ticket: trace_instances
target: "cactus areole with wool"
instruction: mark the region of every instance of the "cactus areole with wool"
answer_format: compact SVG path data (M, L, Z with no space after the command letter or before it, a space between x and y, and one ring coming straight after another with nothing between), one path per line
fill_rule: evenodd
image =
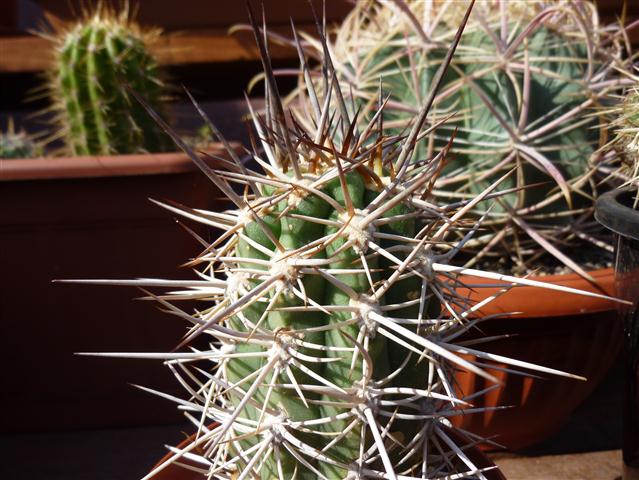
M143 33L128 17L127 12L117 15L105 9L100 10L54 38L57 44L54 67L50 73L50 91L54 101L55 123L64 139L70 155L103 155L165 151L170 141L135 98L130 91L135 91L158 111L162 111L161 100L164 90L157 64L147 49L147 42L154 37L153 33Z

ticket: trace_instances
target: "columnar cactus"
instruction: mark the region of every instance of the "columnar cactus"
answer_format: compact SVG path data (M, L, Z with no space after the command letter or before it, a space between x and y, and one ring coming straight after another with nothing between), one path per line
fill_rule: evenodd
M472 197L504 173L516 167L517 172L504 183L514 189L488 211L483 205L476 209L475 216L488 215L482 227L488 231L467 243L468 262L503 263L504 268L527 273L549 254L579 272L579 267L561 250L591 237L585 233L594 226L591 216L597 191L593 178L593 163L605 131L594 111L601 98L620 86L616 68L627 68L620 53L619 30L605 29L599 25L595 5L581 0L517 1L479 0L429 116L429 123L436 126L416 156L420 159L431 158L455 129L457 133L448 161L433 192L447 202ZM344 91L354 93L355 105L367 119L374 113L378 78L382 78L390 97L385 112L386 125L402 131L419 109L428 92L429 85L468 2L442 0L424 1L359 2L338 30L331 49ZM319 57L325 53L319 44L311 40Z
M453 383L454 370L463 368L496 382L483 362L500 361L519 368L562 374L555 371L479 351L459 338L482 320L474 318L483 305L470 305L455 293L457 274L465 273L516 284L543 285L538 282L451 266L447 263L472 236L478 225L464 221L464 215L482 201L494 201L501 178L472 198L443 204L433 202L432 189L451 144L430 159L415 162L413 156L429 107L426 101L404 136L391 134L382 128L383 100L370 122L349 114L344 102L335 108L330 98L344 98L329 61L317 81L306 75L307 94L313 99L312 128L303 128L299 115L283 109L265 45L257 25L253 23L267 78L266 112L252 115L257 136L251 156L257 169L252 169L232 152L213 169L155 115L178 144L226 195L235 207L222 213L164 204L169 210L222 231L220 237L209 246L193 264L202 266L196 281L134 280L93 282L168 288L173 290L153 298L192 326L173 354L137 354L143 358L163 358L188 391L187 399L175 399L198 430L194 441L157 467L147 478L174 463L185 463L210 478L234 479L485 478L484 472L472 462L451 433L449 416L473 412L470 398L459 398ZM173 303L183 299L200 300L202 307L188 314ZM462 31L460 27L440 71L444 72ZM192 341L203 335L211 339L208 348L197 347ZM306 74L304 51L297 43Z
M137 92L158 111L162 111L161 99L165 91L156 60L148 51L147 44L155 37L155 32L144 32L129 18L127 10L117 15L105 8L99 8L96 12L55 37L56 47L54 64L51 72L49 89L54 100L54 108L57 114L55 121L71 155L106 155L118 153L155 152L164 151L170 142L168 138L149 117L130 92Z
M0 158L10 159L11 158L30 158L38 155L40 151L39 147L32 137L23 130L16 131L14 125L13 121L10 117L6 132L0 131Z

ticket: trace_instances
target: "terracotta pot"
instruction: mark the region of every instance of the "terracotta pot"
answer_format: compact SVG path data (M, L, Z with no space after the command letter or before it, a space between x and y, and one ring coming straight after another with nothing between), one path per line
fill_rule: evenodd
M510 449L519 449L544 440L561 428L575 408L583 402L602 379L616 358L620 348L622 327L615 311L615 302L529 287L515 287L480 310L485 315L514 312L524 313L486 321L479 326L483 335L512 335L511 337L484 344L482 350L587 377L587 382L545 375L541 379L525 377L496 370L488 370L503 382L502 386L473 401L475 407L514 407L455 417L453 421L456 425L480 435L489 437ZM597 282L597 288L577 274L531 277L538 280L590 291L614 295L614 273L611 268L588 272ZM483 379L467 372L459 372L456 376L460 393L467 395L493 385ZM498 292L500 287L493 288L460 289L459 293L476 301ZM462 281L468 285L491 283L474 277L463 277Z
M169 351L184 334L186 325L158 310L151 302L132 301L141 292L127 288L52 284L53 279L86 278L133 278L138 277L191 278L191 272L178 266L200 252L201 246L174 222L174 215L151 203L147 198L170 199L197 208L212 208L219 194L206 177L196 169L184 154L132 155L112 157L49 158L0 161L0 336L3 340L0 361L4 367L0 410L11 413L0 419L0 431L7 432L145 425L181 421L173 405L131 387L132 383L181 394L182 390L161 362L76 356L73 352L146 351Z
M204 480L206 477L198 473L176 465L170 465L154 476L154 480ZM474 446L464 449L464 452L477 468L488 468L494 466L492 460L485 455L480 448ZM447 428L445 433L458 445L471 444L471 441L459 432ZM498 468L495 468L484 473L487 480L507 480ZM194 440L194 434L180 443L177 448L181 449L185 447ZM154 468L160 465L170 458L172 454L168 453L156 464Z

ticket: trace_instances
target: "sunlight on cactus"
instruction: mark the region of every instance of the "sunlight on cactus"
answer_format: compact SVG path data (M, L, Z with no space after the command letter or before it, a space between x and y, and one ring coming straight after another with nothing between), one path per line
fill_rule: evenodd
M165 151L171 142L135 99L128 89L138 92L158 111L162 111L162 97L166 92L156 60L148 51L148 46L158 35L158 31L142 30L132 19L127 7L116 13L103 4L93 10L84 12L84 19L47 37L55 43L55 57L49 76L48 92L53 100L54 124L58 130L52 139L63 138L69 155L103 155Z
M256 137L246 163L229 148L229 159L202 159L151 110L151 114L235 206L224 212L198 210L175 204L159 203L170 211L222 232L212 244L195 235L206 251L189 264L197 268L198 280L178 281L152 279L79 281L85 283L121 285L167 289L163 294L145 293L169 312L188 322L190 329L173 353L112 353L103 355L164 360L188 393L184 399L154 392L176 402L197 430L195 440L183 449L171 447L172 456L144 478L149 478L173 464L184 465L211 478L232 479L426 479L485 478L485 471L472 462L465 451L482 440L466 431L468 443L457 445L449 417L482 410L472 406L475 397L459 397L454 384L455 370L467 370L498 384L492 362L501 362L524 374L529 371L579 378L569 374L480 351L462 335L483 322L479 310L494 297L473 305L455 293L461 273L515 285L530 285L576 293L573 289L448 264L472 237L480 224L464 217L482 202L492 203L505 192L499 186L514 172L508 172L471 198L441 203L431 193L454 138L429 159L414 159L419 140L432 130L423 126L431 104L426 100L403 136L383 130L384 92L380 89L375 113L368 120L350 113L329 58L321 76L312 78L301 43L297 43L312 109L307 119L283 108L262 31L251 17L266 76L266 106L264 112L251 111ZM460 27L435 78L443 76L464 27ZM180 300L198 301L199 308L192 314L178 307ZM200 112L216 136L224 142L215 126Z
M593 236L599 229L592 216L597 189L594 164L598 149L605 141L605 127L594 113L602 98L619 89L621 81L616 69L629 68L621 53L624 47L621 28L602 27L593 3L567 0L512 2L478 1L428 118L429 125L447 122L430 132L415 156L419 159L429 158L445 145L453 131L458 131L450 155L432 193L447 202L471 198L501 175L516 167L518 172L503 183L517 190L500 198L488 211L483 204L473 211L476 218L486 215L480 234L466 244L466 265L480 264L525 274L540 266L555 262L584 273L568 253L574 245L601 245ZM376 110L379 77L389 97L384 113L385 127L403 131L426 99L432 80L468 1L360 1L338 29L330 46L343 91L354 96L353 109L360 109L363 118L370 118ZM305 36L315 56L321 59L325 52L318 40ZM301 87L297 100L309 110L310 100Z

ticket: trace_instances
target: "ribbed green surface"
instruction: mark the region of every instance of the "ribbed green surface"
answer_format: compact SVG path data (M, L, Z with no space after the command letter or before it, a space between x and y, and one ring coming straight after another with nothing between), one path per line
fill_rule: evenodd
M587 113L568 117L548 133L532 139L525 139L526 133L559 118L589 99L590 92L585 86L587 56L585 44L571 40L547 28L541 27L527 37L527 45L522 41L513 61L524 61L525 45L531 70L530 81L530 103L523 105L517 96L522 96L526 81L523 72L504 68L491 69L488 62L477 61L476 57L496 55L494 40L486 32L475 32L464 37L467 46L477 48L479 52L461 54L459 61L464 63L464 75L474 78L474 89L467 85L458 91L462 108L467 114L461 127L459 154L450 161L447 171L456 169L469 171L471 177L461 188L474 194L478 193L510 168L511 162L487 177L486 172L516 150L507 128L517 135L520 143L540 153L568 180L578 178L587 171L590 157L596 148L598 139L597 120L594 116L587 118ZM502 184L502 188L545 182L545 184L505 198L501 201L517 208L535 205L558 189L550 174L538 163L520 155L520 171ZM570 208L562 197L537 213L560 212ZM494 208L496 213L508 211L498 203ZM570 216L550 221L571 222ZM529 109L522 122L522 108ZM571 200L577 203L579 196L572 195ZM461 187L452 183L450 189ZM513 34L522 32L513 28Z
M161 98L163 90L156 61L148 52L142 37L125 24L110 18L106 19L96 16L85 24L80 24L66 34L56 59L56 74L53 87L59 108L58 119L71 155L106 155L118 153L155 152L165 151L169 144L168 139L127 88L139 94L157 111L162 112Z
M509 161L499 167L499 163L515 151L508 129L522 135L560 117L587 100L591 92L585 86L587 62L586 44L564 36L549 28L541 27L528 35L527 41L520 44L510 60L502 65L498 64L499 53L493 39L500 34L497 28L490 34L480 28L465 33L445 79L441 92L454 92L434 103L440 119L449 114L457 115L437 130L436 145L440 148L448 141L453 130L457 128L457 135L443 175L465 173L468 180L446 184L447 190L475 195L510 169L515 162ZM372 59L367 68L382 75L384 90L390 94L392 100L416 109L428 95L434 74L445 54L445 49L420 50L418 46L408 49L398 38L394 45L381 49ZM570 116L550 133L535 139L519 141L542 153L567 180L577 178L587 170L589 157L596 150L598 138L597 119L583 115ZM521 161L520 177L513 176L502 184L503 188L546 181L544 186L504 197L501 201L516 208L537 204L557 188L551 176L538 165L527 159ZM521 98L526 82L522 68L513 68L511 64L524 62L524 49L526 49L532 74L530 80L530 104L522 105ZM407 122L412 114L401 109L389 108L384 112L387 122ZM537 213L567 210L567 204L563 198ZM426 158L428 143L424 142L418 150L417 158ZM511 24L510 34L514 39L522 30ZM498 203L492 212L498 213L507 211ZM528 113L521 123L522 108L528 108ZM377 85L371 85L371 93L376 91Z
M270 331L287 330L301 331L324 325L334 326L323 331L305 334L304 341L329 347L353 348L360 341L375 368L367 374L375 379L384 378L405 359L408 352L399 345L394 345L379 333L363 340L361 324L352 322L352 312L293 312L271 311L264 316L262 326ZM339 220L338 215L326 201L309 193L292 208L284 202L275 206L271 214L262 217L263 227L254 221L243 228L243 235L276 253L275 245L263 231L267 225L273 235L287 251L303 247L320 238L338 232L337 227L291 217L297 214L319 219ZM283 411L291 421L323 418L350 411L352 405L338 397L305 394L306 400L323 400L337 405L306 405L294 389L274 388L266 404L268 409ZM304 363L314 372L334 386L347 389L362 383L364 377L363 356L359 354L354 362L352 353L329 350L324 355L337 360L326 363ZM318 275L304 275L301 281L307 299L321 305L349 305L350 299L342 289ZM342 248L346 237L340 236L313 258L331 258L328 269L362 269L361 252L354 248ZM324 452L331 458L348 465L360 458L362 427L361 423ZM380 193L366 188L360 173L348 173L345 178L353 206L356 210L365 208ZM345 430L353 420L334 420L318 427L325 435L309 434L300 436L310 445L320 450ZM226 374L230 384L246 379L266 362L253 359L229 359L226 364ZM377 304L405 302L409 296L418 296L419 278L412 278L396 283ZM333 273L334 277L361 295L371 294L371 286L365 273ZM280 452L284 478L317 479L317 475L306 469L300 470L300 464L292 455ZM404 387L417 387L427 382L423 367L404 368L398 384ZM389 277L393 271L389 261L370 258L370 250L367 262L374 283ZM409 219L385 224L379 231L412 237L415 232L415 219ZM269 260L268 256L243 239L236 248L237 257ZM257 324L267 308L268 302L257 302L241 311L251 323ZM327 462L316 462L315 467L329 479L344 479L347 472ZM342 205L346 205L340 180L335 180L322 190ZM311 375L293 366L291 370L298 384L326 386ZM282 295L270 308L305 305L304 301L291 293ZM269 458L260 472L264 479L279 478L275 461ZM261 410L254 405L246 406L241 416L254 420L260 418ZM394 317L415 318L416 307L393 311ZM260 405L264 404L268 387L260 386L252 398ZM260 347L237 343L235 353L260 351ZM288 375L282 374L277 378L267 377L267 383L291 384ZM386 216L395 216L408 211L406 206L400 204L387 212ZM230 323L233 329L247 331L237 315ZM258 437L241 442L244 449L256 444ZM300 348L301 353L317 357L318 351ZM268 268L246 263L247 268ZM387 240L382 245L389 248L394 242ZM243 399L237 396L232 403L236 405ZM392 347L400 354L392 358Z

